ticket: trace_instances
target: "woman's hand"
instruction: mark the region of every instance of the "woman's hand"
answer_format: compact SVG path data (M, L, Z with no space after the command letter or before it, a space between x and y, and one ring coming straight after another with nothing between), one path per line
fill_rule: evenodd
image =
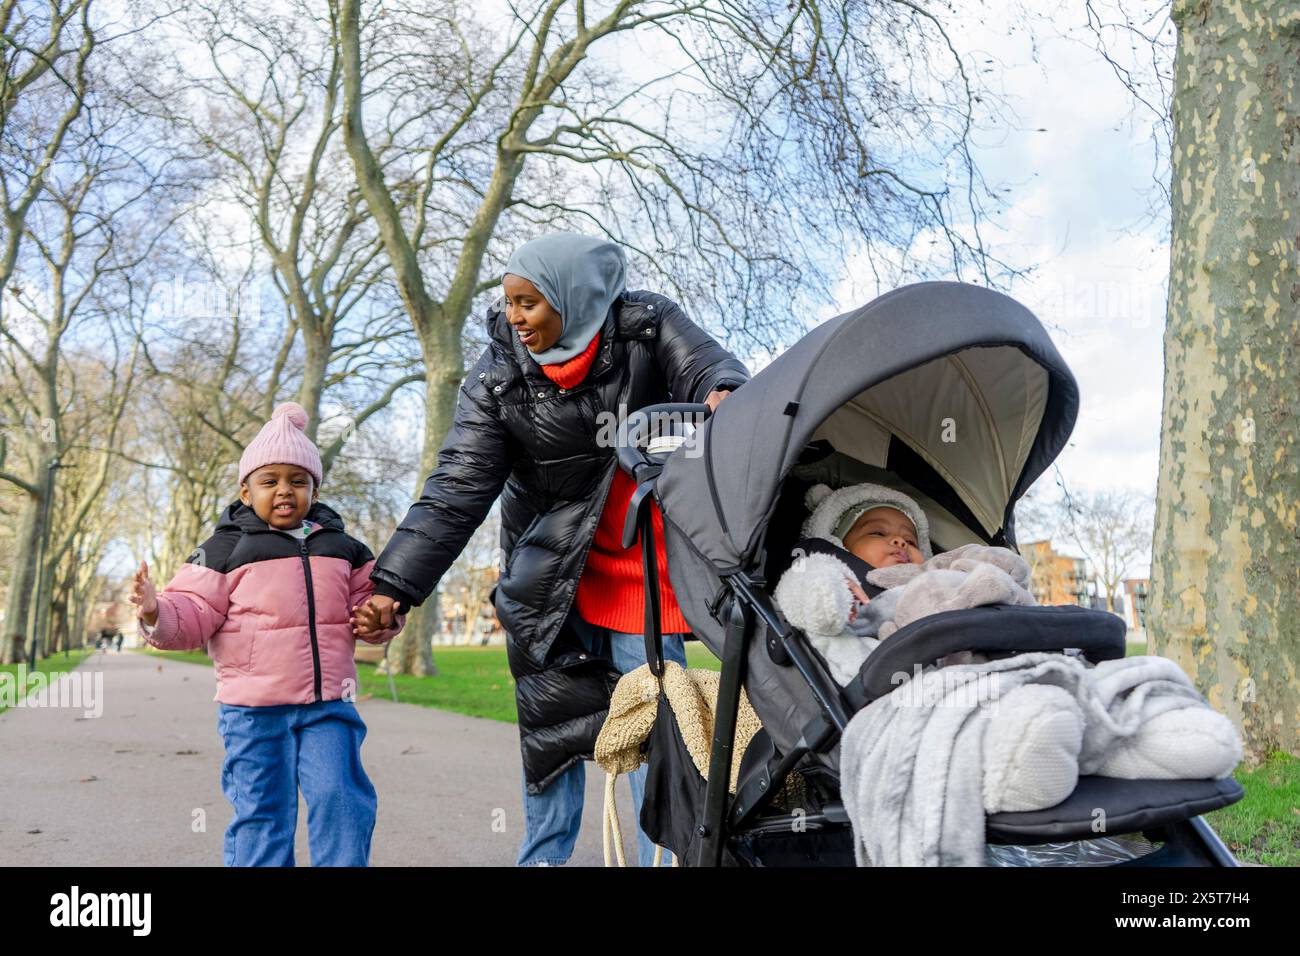
M366 640L372 639L392 628L395 616L402 613L400 604L387 595L373 595L361 606L353 606L350 621L353 627L354 636Z
M713 390L704 398L704 403L709 406L711 414L716 412L718 406L724 398L731 394L731 389L724 389L722 390Z
M141 617L148 626L152 627L157 624L158 614L158 608L155 588L148 575L147 562L142 562L134 577L134 587L130 598L131 602L139 606Z

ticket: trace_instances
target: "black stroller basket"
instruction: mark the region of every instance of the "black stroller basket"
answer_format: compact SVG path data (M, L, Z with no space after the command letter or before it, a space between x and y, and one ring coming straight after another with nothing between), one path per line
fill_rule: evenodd
M700 428L690 447L659 459L640 449L658 419L704 414L705 406L664 405L643 409L620 437L619 464L638 483L625 526L624 546L640 537L645 569L647 661L657 675L663 665L651 500L661 503L673 591L694 632L722 661L707 781L693 801L675 789L674 807L643 808L642 827L692 865L852 865L852 833L839 792L839 742L852 714L895 689L900 674L911 675L960 650L999 654L1076 650L1093 663L1124 657L1126 627L1120 616L1073 606L990 606L932 614L896 631L869 657L854 681L841 688L807 638L787 622L767 590L786 565L795 533L781 539L779 515L802 509L802 491L791 475L796 463L849 449L833 462L867 470L858 480L892 480L921 501L932 521L932 536L949 548L971 541L1015 547L1013 504L1063 447L1073 426L1078 400L1073 378L1035 318L1011 299L989 290L955 283L926 283L901 289L817 328L730 398ZM985 839L990 846L1025 846L1097 839L1094 811L1105 810L1107 837L1137 834L1160 847L1115 866L1237 866L1233 856L1200 815L1239 801L1244 794L1236 780L1135 780L1083 776L1068 799L1046 810L988 814ZM1024 390L1037 438L981 499L979 484L933 452L918 454L918 429L888 420L888 401L870 390L879 383L928 372L941 376L935 391L953 390L942 377L949 371L974 392L984 372L1006 378L1006 364L1023 360L1042 368L1040 384ZM764 725L742 755L732 752L742 686ZM774 801L796 774L808 797L796 829ZM876 368L847 352L846 339L872 341ZM876 462L851 442L872 429L884 431L885 439L873 434ZM734 797L727 786L736 759L741 767ZM849 408L855 430L833 416ZM828 365L825 379L811 376L808 369ZM651 781L659 757L648 747ZM906 324L911 335L899 338L893 322ZM678 816L671 828L656 813Z

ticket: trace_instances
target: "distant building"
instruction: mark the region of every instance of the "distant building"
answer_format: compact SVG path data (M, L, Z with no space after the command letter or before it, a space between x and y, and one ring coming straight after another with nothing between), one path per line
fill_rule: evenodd
M1150 586L1150 582L1148 578L1123 579L1123 587L1127 610L1126 619L1129 625L1133 629L1145 632L1147 628L1148 601Z
M1072 604L1088 607L1093 603L1089 592L1086 560L1056 553L1050 541L1029 542L1021 547L1021 555L1031 568L1031 590L1040 605L1063 605Z

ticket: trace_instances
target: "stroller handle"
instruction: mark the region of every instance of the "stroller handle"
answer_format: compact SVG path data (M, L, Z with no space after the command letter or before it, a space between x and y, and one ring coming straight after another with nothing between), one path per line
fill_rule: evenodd
M616 439L616 450L619 466L630 475L640 481L640 470L653 463L647 456L640 446L649 436L652 429L678 421L693 419L704 420L712 414L709 405L697 403L662 403L644 407L629 414L620 425Z

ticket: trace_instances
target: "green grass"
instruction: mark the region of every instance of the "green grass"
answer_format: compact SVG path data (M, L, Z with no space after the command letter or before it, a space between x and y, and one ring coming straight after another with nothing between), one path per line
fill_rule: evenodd
M505 649L501 647L434 647L434 658L440 674L432 679L399 675L393 678L399 702L418 704L511 723L517 721L514 680L509 671ZM376 673L373 665L358 663L361 692L390 700L389 682L385 675ZM689 642L687 653L689 666L719 670L720 662L699 642Z
M213 662L203 650L185 651L166 651L147 646L136 650L152 656L156 656L164 660L180 661L208 666Z
M439 672L435 677L393 676L398 702L431 707L512 723L516 721L514 682L509 670L504 647L434 647L434 656ZM359 696L373 695L383 699L392 699L388 677L377 672L374 664L357 662ZM164 651L149 647L142 652L166 660L179 661L211 666L212 660L202 651Z
M721 662L704 644L698 641L686 642L686 655L689 668L699 668L720 671L721 667Z
M398 702L438 708L468 715L512 723L516 722L515 685L509 670L505 647L434 647L434 659L440 673L435 677L393 676ZM388 676L376 672L375 665L357 662L360 696L371 694L378 698L391 699ZM695 668L720 669L720 663L703 644L694 641L686 643L688 666ZM143 652L160 658L209 665L212 661L201 651L176 652L145 648Z
M434 660L439 672L435 677L393 676L398 701L511 723L516 722L515 685L508 667L505 649L496 647L434 647ZM377 673L374 664L357 663L361 695L372 694L377 698L391 699L388 676Z
M74 648L66 655L61 651L49 657L38 659L34 671L46 674L73 671L94 652L94 648ZM23 669L24 675L32 673L26 666L25 662L10 664L0 664L0 673L13 674L13 682L17 685L19 668ZM25 686L14 686L17 693L25 695ZM0 714L9 709L0 702Z
M1224 842L1241 861L1274 866L1300 866L1300 758L1278 751L1253 770L1238 769L1233 776L1245 789L1245 797L1235 805L1204 815L1206 819Z

